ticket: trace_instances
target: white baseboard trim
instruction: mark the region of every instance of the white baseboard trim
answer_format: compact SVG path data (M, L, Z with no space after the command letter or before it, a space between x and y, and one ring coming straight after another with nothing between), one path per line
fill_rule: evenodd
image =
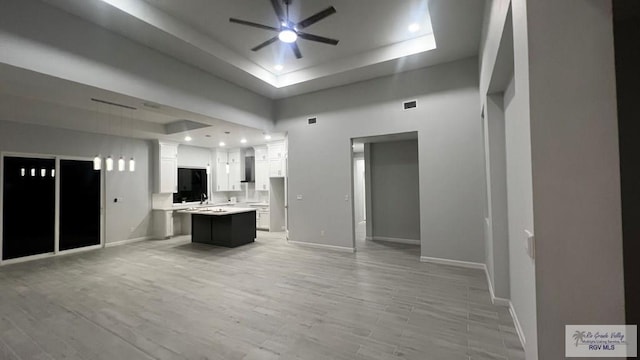
M102 245L93 245L95 246L90 246L67 250L61 251L57 253L49 253L27 256L19 258L0 261L0 265L8 265L38 260L48 258L54 257L74 254L96 250L103 248ZM122 245L152 239L149 235L144 237L136 238L119 241L105 244L104 247L110 247Z
M519 321L514 307L512 302L510 300L509 303L509 311L512 318L514 322L515 328L517 333L523 349L525 348L526 341L525 339L524 332Z
M421 256L420 259L421 262L425 262L437 264L454 266L468 268L484 270L485 268L485 264L479 263L456 260L440 258Z
M391 237L373 236L374 237L370 237L366 240L381 241L397 243L406 244L416 245L420 245L421 244L420 240L413 239L395 238Z
M484 271L486 275L490 294L492 302L495 305L508 307L511 316L513 320L516 331L522 346L524 349L526 342L523 330L516 314L516 312L512 302L508 299L496 297L494 291L493 285L490 278L486 265L487 264L439 258L420 256L420 262L426 262L467 268L480 269Z
M0 265L8 265L26 262L38 260L53 257L58 255L53 252L41 254L26 256L18 258L4 260L0 261Z
M495 292L494 287L489 274L488 269L485 264L483 264L488 284L488 286L491 298L493 304L499 306L509 307L511 303L509 299L502 298L498 297L495 296Z
M143 237L135 238L106 243L105 246L106 247L120 246L121 245L129 244L142 241L154 239L153 238L152 236L145 236Z
M288 243L290 244L308 247L322 249L351 253L355 253L356 249L352 247L346 247L330 245L314 243L301 242L297 241L293 241L289 240Z

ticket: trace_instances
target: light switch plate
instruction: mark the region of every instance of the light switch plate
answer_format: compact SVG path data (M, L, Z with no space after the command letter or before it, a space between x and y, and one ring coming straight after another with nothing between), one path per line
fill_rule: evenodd
M524 231L526 236L525 241L525 248L528 255L533 259L535 259L535 238L534 234L530 231L525 229Z
M303 196L302 195L298 195L296 196L297 200L302 200L303 198Z

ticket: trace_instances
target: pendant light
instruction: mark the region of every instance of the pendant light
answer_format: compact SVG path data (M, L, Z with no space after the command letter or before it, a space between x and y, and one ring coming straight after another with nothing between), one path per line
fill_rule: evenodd
M131 156L129 160L129 172L135 172L135 160L133 156ZM130 141L133 141L133 124L131 121L130 130Z
M114 167L113 158L110 156L108 156L105 162L106 164L106 170L108 171L112 171Z
M118 171L122 172L123 171L125 170L125 161L123 157L121 156L118 161Z
M96 170L101 170L102 160L100 156L98 155L96 155L93 160L93 169Z

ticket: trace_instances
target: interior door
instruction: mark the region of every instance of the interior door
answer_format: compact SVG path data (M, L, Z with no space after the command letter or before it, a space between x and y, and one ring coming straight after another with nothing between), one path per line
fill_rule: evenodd
M101 244L101 174L99 170L94 170L92 161L80 160L60 160L60 206L59 247L61 251Z
M55 159L17 157L4 157L3 188L3 260L53 252L55 247Z

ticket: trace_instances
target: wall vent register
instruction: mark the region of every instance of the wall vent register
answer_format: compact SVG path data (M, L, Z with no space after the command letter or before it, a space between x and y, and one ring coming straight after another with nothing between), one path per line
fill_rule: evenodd
M417 107L417 101L415 100L411 100L413 101L408 101L403 103L403 107L405 111L406 110L412 109Z

